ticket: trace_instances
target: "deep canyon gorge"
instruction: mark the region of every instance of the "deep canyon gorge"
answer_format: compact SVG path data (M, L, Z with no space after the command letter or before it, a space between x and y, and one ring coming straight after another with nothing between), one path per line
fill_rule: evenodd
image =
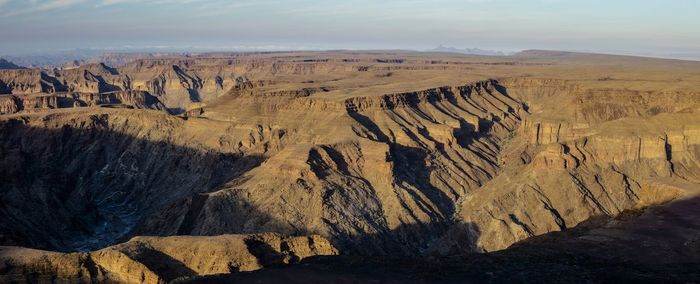
M617 270L609 264L622 258L629 278L641 281L684 280L700 276L700 201L700 62L532 50L509 56L483 56L395 51L208 53L194 55L132 58L119 66L90 63L50 70L9 66L0 70L0 282L25 281L127 282L160 283L176 281L254 280L298 270L309 275L309 280L370 281L377 266L386 268L398 283L424 279L455 280L438 272L441 266L472 280L518 280L518 274L493 268L504 264L523 271ZM420 277L405 279L400 265L406 265ZM559 263L565 253L575 254L570 263ZM373 268L357 263L384 260ZM662 259L654 254L658 251L673 251ZM349 271L330 276L326 270ZM415 267L435 267L427 272Z

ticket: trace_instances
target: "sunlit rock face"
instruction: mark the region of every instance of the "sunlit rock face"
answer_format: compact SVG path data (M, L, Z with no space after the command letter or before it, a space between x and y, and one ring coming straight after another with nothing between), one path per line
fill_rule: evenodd
M37 282L52 281L65 282L70 281L102 283L106 282L123 283L167 283L172 281L185 280L195 277L257 270L262 268L297 263L309 257L337 255L337 250L325 239L319 236L288 237L269 233L250 235L224 235L212 237L175 236L169 237L136 237L124 243L87 253L60 253L15 247L0 247L0 254L3 258L4 272L0 277L3 282ZM8 259L9 255L18 256Z
M76 253L63 255L8 247L5 254L30 253L50 263L43 267L33 258L20 261L28 272L40 268L44 276L60 272L68 279L137 281L126 276L125 271L136 271L147 283L266 267L258 253L284 265L314 255L336 254L374 256L436 257L503 250L516 243L549 233L571 229L593 218L617 216L629 210L664 203L690 194L685 185L700 184L700 96L696 63L593 55L549 56L542 53L512 57L473 57L395 52L322 52L318 53L222 54L179 58L135 59L117 68L98 63L48 71L29 69L0 71L0 244ZM177 259L178 269L164 272L148 265L152 260ZM254 257L230 248L245 247ZM208 236L239 234L222 240Z

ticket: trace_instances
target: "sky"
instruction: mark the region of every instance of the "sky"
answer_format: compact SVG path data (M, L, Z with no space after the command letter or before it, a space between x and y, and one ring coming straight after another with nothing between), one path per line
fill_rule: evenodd
M138 0L0 0L0 55L49 52L74 49L140 49L228 50L262 49L266 50L369 49L429 49L442 45L460 48L478 48L511 52L528 49L545 49L651 55L695 54L700 59L700 1L693 0L373 0Z

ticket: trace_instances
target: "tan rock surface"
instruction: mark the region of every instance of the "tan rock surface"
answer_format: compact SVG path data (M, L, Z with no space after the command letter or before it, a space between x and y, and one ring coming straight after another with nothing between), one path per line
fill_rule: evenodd
M134 60L118 69L95 63L49 74L0 70L0 79L12 92L0 98L0 115L0 202L0 244L68 251L98 249L142 235L160 236L277 233L288 235L321 235L342 253L361 255L398 255L449 254L501 250L528 238L571 228L600 215L613 217L631 209L667 202L678 196L678 184L700 184L700 62L574 54L548 56L544 53L506 57L483 57L381 51L248 54L211 54L188 58L151 58ZM216 241L203 238L175 237L155 240L143 237L100 251L108 259L151 259L154 249L184 264L176 271L151 271L161 279L173 280L172 275L225 271L226 265L198 255L213 242L224 248L240 246L241 240ZM308 245L263 240L277 252L294 247L296 257L314 254ZM109 265L115 271L140 271L139 265L129 263ZM53 89L42 87L41 77L58 79ZM101 108L88 106L115 103L133 108ZM253 261L232 264L243 269L257 267ZM80 105L59 107L68 97ZM158 110L167 108L172 113L186 112L178 117ZM228 253L248 259L242 251Z
M319 236L297 237L286 237L275 234L260 234L256 235L224 235L212 237L194 236L152 237L136 237L125 243L88 253L59 253L14 247L0 247L0 267L4 273L0 277L0 282L100 282L123 283L164 283L179 279L183 280L194 277L245 271L252 271L265 267L298 262L308 257L323 255L337 255L337 251L327 240Z

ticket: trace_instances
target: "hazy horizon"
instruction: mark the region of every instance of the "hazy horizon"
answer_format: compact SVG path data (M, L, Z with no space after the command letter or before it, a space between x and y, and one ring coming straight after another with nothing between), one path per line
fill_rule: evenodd
M654 0L587 1L561 0L535 0L531 1L491 0L383 1L379 3L367 0L346 1L294 0L242 0L238 1L170 0L143 1L139 0L0 0L0 25L7 28L0 30L3 43L0 47L0 55L5 56L56 52L79 49L110 50L167 50L192 51L382 49L427 50L439 45L511 52L532 49L560 50L693 59L700 59L700 34L696 30L700 23L693 13L700 10L700 2L687 0L664 1Z

